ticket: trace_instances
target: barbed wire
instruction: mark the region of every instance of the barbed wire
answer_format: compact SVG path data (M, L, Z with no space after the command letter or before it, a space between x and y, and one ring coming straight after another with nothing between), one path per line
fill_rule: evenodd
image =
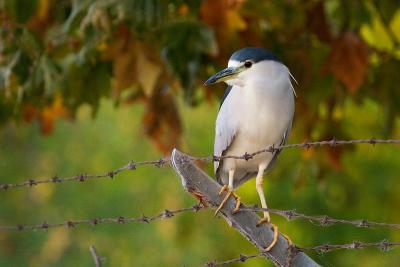
M144 223L149 223L158 220L162 220L171 218L178 214L186 212L197 212L205 207L201 204L197 204L190 207L172 210L165 209L164 211L156 215L152 216L147 216L143 215L140 217L126 217L122 216L106 217L97 217L92 219L74 220L65 220L64 222L56 223L50 223L44 222L40 224L31 225L23 224L18 224L14 226L0 226L0 231L28 231L43 230L47 230L51 228L56 228L61 227L74 228L78 225L83 225L83 224L95 226L101 224L108 224L113 223L122 224L135 222Z
M400 144L400 140L396 139L373 139L375 138L367 139L343 140L337 140L334 138L330 140L309 142L307 141L302 143L273 146L251 153L246 153L239 156L235 155L213 156L196 157L192 156L188 156L188 160L197 161L218 161L229 158L247 160L249 160L257 155L264 153L273 153L280 150L294 148L309 149L318 146L329 146L334 147L343 145L358 144L369 144L373 145L378 144ZM165 157L160 159L134 162L136 161L131 161L127 164L119 168L100 174L78 174L73 176L65 177L54 176L46 179L35 179L31 178L23 182L17 183L8 183L0 184L0 189L7 190L12 188L25 187L33 187L40 184L57 183L69 182L74 181L83 182L87 180L99 180L102 178L112 178L123 171L134 170L139 166L150 165L157 167L162 167L171 162L170 158Z
M230 265L234 263L246 262L247 260L260 257L265 257L267 253L263 252L259 252L261 253L252 254L248 255L242 254L239 255L239 257L223 261L216 261L216 260L208 262L203 265L205 267L210 267L223 266Z
M90 224L95 225L105 223L116 223L120 224L132 222L143 222L148 223L155 220L159 220L172 217L178 213L198 211L204 207L201 203L193 206L185 208L174 210L165 209L164 212L154 216L148 217L144 215L136 218L119 216L111 217L98 217L93 219L75 220L67 220L61 223L49 223L45 222L41 224L32 225L24 224L19 224L12 226L0 226L0 231L4 231L41 230L39 229L45 230L52 228L65 226L70 227L74 227L81 224ZM253 207L241 207L239 211L251 211L255 212L264 211L269 211L270 213L278 215L290 220L302 219L317 223L321 226L329 226L335 224L346 224L361 228L382 227L387 228L400 229L400 224L369 221L364 219L358 220L349 220L333 218L327 215L312 216L303 214L293 210L265 209L255 206Z
M368 242L354 241L350 243L338 244L330 244L328 243L320 245L309 247L304 247L290 246L287 255L286 262L287 262L286 266L290 266L290 262L294 259L293 258L298 252L303 251L313 251L322 254L330 252L335 250L348 249L356 249L375 248L379 249L384 252L386 252L393 248L400 247L400 242L391 242L385 239L378 242ZM220 261L216 261L216 260L205 263L203 267L210 267L225 266L230 265L234 263L246 262L246 261L254 258L263 257L267 257L267 252L258 252L260 253L250 254L251 255L240 254L239 257L233 258L228 260Z
M44 179L35 179L31 178L24 182L18 183L10 183L0 184L0 189L7 190L11 188L24 187L31 187L36 186L40 184L55 183L71 182L74 181L83 182L87 180L92 180L104 178L109 178L113 179L116 175L124 171L132 171L137 169L137 167L147 165L151 165L159 168L163 167L171 161L170 158L159 158L161 159L136 162L132 160L127 164L119 168L100 174L84 174L86 173L78 174L73 176L65 177L54 176L50 178Z
M398 247L400 247L400 242L391 242L385 239L384 240L377 242L368 242L354 241L350 243L342 244L330 244L328 243L316 246L308 247L304 247L298 248L303 251L309 250L307 251L315 251L322 254L336 250L347 249L354 249L375 248L382 250L380 251L386 252L393 248Z
M255 207L240 208L240 210L245 210L257 212L264 211L268 211L271 213L284 217L289 221L301 219L310 221L324 227L330 226L336 224L341 224L352 225L356 227L365 228L381 227L386 228L400 229L400 224L394 223L375 222L364 219L354 220L338 219L327 215L323 215L313 216L300 213L293 209L291 210L283 210L275 209L261 208L254 206Z
M111 217L99 217L91 219L79 220L69 220L59 223L49 223L45 222L41 224L32 225L20 224L13 226L0 226L0 231L25 231L46 230L61 227L74 228L79 225L83 224L96 226L102 224L108 224L112 223L121 224L136 222L143 223L149 223L154 221L168 219L173 217L178 214L186 212L196 212L206 208L200 203L190 207L172 210L165 209L164 211L154 216L128 217L119 216ZM330 244L328 243L320 245L308 247L303 247L291 246L287 253L287 267L295 255L300 251L314 251L322 254L341 249L354 249L377 248L385 252L393 248L400 247L400 242L390 242L385 239L378 242L368 242L354 241L350 243L340 244ZM399 228L400 224L394 224L380 223L364 220L357 220L353 221L340 219L336 219L326 215L320 216L311 216L302 214L292 210L285 210L269 209L270 212L284 217L290 220L297 219L304 219L320 223L321 226L326 226L334 224L349 224L358 227L386 227ZM246 261L253 258L262 257L266 257L266 251L249 255L240 254L239 257L223 261L213 261L207 262L204 266L210 267L223 266ZM269 210L256 207L243 208L240 210L260 211Z
M354 144L368 144L372 145L379 144L400 144L400 139L377 139L373 138L369 139L340 140L334 138L330 140L320 141L316 141L310 142L306 141L302 143L281 145L277 146L271 146L267 148L251 153L246 153L240 156L230 155L226 155L218 157L214 156L214 160L220 160L228 158L237 159L248 160L252 158L257 155L264 153L273 153L282 149L295 148L309 149L313 147L320 146L329 146L333 147Z

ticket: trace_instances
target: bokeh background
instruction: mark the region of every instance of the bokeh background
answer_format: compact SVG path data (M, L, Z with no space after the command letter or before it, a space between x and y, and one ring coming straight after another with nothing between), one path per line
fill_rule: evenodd
M206 78L225 66L231 53L244 46L261 46L274 51L291 70L298 82L295 120L289 144L307 140L369 138L400 138L398 114L400 110L400 1L285 0L281 1L224 0L189 1L137 0L0 0L0 183L24 182L29 178L63 177L82 173L102 173L126 164L131 159L137 161L160 158L175 147L193 155L211 155L213 146L214 124L224 86L202 87ZM80 226L75 229L58 228L47 231L0 233L0 266L90 266L94 264L89 252L89 245L95 245L107 266L199 266L211 260L225 260L243 253L255 253L256 249L221 219L213 217L211 209L195 214L181 214L169 220L147 224ZM266 179L265 188L269 207L281 209L295 209L306 214L326 214L340 218L400 222L399 148L395 145L355 145L335 148L292 149L283 151L276 166ZM0 225L28 224L100 217L153 215L163 210L190 206L196 201L182 189L179 179L172 169L147 166L132 172L125 172L112 180L43 185L0 192ZM273 215L272 220L300 246L313 246L324 243L348 243L354 240L375 242L384 239L400 241L400 232L388 229L361 229L343 225L322 228L305 221L288 221ZM316 261L327 266L398 266L400 255L396 249L385 252L374 249L312 254ZM245 203L259 203L254 181L250 181L237 191ZM253 259L235 266L265 266L265 260ZM212 175L211 163L201 166Z

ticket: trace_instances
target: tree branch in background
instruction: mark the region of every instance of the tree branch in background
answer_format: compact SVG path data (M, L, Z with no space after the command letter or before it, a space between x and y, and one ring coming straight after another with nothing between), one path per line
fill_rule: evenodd
M97 251L95 247L93 246L95 245L91 245L89 249L93 259L95 263L95 267L101 267L102 265L102 260L100 256L99 256Z

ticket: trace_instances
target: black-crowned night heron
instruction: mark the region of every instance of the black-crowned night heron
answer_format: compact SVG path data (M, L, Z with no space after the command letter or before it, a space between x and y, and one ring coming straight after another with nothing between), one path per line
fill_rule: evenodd
M272 53L262 48L250 48L239 49L229 58L228 67L209 78L204 85L208 85L224 81L228 86L224 94L216 122L216 129L214 151L214 156L233 155L238 156L285 143L291 129L295 106L294 101L295 92L291 82L291 75L287 67ZM267 208L266 202L263 190L263 174L272 167L280 151L275 152L259 154L247 161L240 159L227 158L214 162L214 169L217 180L223 186L219 194L227 190L227 195L217 210L216 215L231 195L237 199L235 211L239 210L240 198L233 192L236 188L256 175L256 189L259 195L262 207ZM264 218L260 220L258 224L270 222L270 216L268 211L263 211ZM274 240L265 250L270 250L277 240L277 227L272 224L274 231Z

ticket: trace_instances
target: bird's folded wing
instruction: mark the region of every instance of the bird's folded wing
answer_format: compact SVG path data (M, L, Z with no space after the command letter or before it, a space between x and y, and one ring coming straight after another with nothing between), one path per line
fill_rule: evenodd
M287 140L292 127L292 122L290 122L287 129L284 134L283 138L279 146L285 145L285 144ZM281 151L281 149L280 149L276 151L275 150L273 157L269 163L267 168L266 169L266 170L270 170L272 167Z
M229 107L223 105L225 99L228 95L231 88L230 85L227 89L221 104L220 111L217 118L216 123L216 128L214 148L214 156L222 156L229 147L233 142L234 138L237 133L236 120L231 118L232 114L229 109ZM214 161L214 174L216 174L219 167L222 163L222 161Z

